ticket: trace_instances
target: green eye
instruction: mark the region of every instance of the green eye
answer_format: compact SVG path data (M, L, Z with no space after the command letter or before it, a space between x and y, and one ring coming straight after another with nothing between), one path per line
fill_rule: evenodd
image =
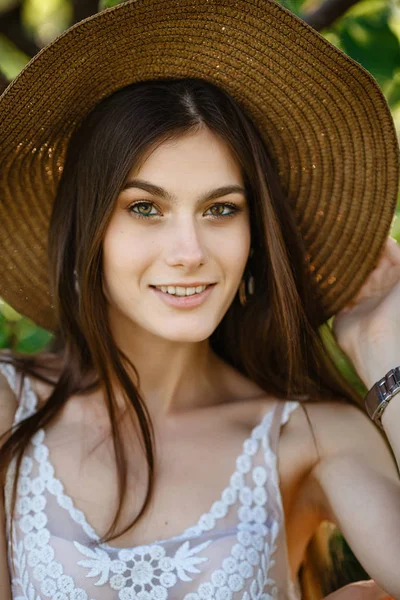
M148 211L140 212L135 212L133 209L136 207L145 207L150 208L155 205L152 204L154 203L144 201L140 201L135 203L128 208L129 211L136 215L140 217L144 217L145 218L149 216L153 216Z
M138 201L129 206L127 210L137 218L147 219L159 216L160 215L149 213L149 208L154 207L154 203L149 201ZM208 211L215 209L230 209L230 212L227 214L213 214L211 219L219 219L233 217L237 213L241 211L240 207L234 204L230 203L216 203L209 208ZM148 207L144 212L137 208L135 207Z

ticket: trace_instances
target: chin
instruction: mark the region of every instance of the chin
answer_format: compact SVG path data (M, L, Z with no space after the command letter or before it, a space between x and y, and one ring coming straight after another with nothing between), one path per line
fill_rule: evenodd
M181 331L177 328L172 332L168 332L162 333L160 330L158 333L159 337L162 337L163 339L178 343L198 343L208 339L214 330L210 331L202 331L197 333L193 332L189 333L186 328L185 331Z
M209 338L215 330L214 324L205 324L203 318L201 323L189 322L187 319L180 324L178 319L175 320L166 318L159 322L159 319L155 320L147 326L143 323L142 328L147 330L151 333L165 340L170 340L171 342L184 343L188 342L193 343L201 342Z

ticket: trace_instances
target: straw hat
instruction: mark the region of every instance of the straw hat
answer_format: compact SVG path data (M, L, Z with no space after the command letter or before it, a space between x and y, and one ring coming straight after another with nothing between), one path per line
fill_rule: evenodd
M388 106L377 84L370 74L301 20L272 0L206 0L202 2L187 0L130 0L95 15L73 26L35 56L0 97L0 295L17 310L48 330L54 328L55 320L48 284L46 249L48 223L70 135L86 114L103 98L119 88L140 80L170 77L200 77L222 87L238 101L257 126L276 165L283 189L292 207L307 248L307 268L327 318L342 308L356 293L375 264L390 229L396 205L399 177L398 143Z

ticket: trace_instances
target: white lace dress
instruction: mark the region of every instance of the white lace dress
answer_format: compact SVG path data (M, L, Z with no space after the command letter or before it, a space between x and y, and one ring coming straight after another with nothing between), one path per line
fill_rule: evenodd
M84 514L75 507L74 500L65 493L61 473L55 473L44 430L40 430L33 438L22 461L14 525L11 531L9 517L12 481L14 477L14 463L8 470L5 495L9 565L12 581L12 600L225 600L296 600L300 598L299 585L290 581L284 526L284 518L278 478L276 451L281 426L300 403L293 401L280 401L266 414L244 442L242 454L236 458L236 472L227 475L226 486L207 512L201 515L198 522L178 536L145 545L121 549L98 543L99 537ZM36 411L37 401L29 380L25 378L20 404L15 417L15 423ZM17 393L17 378L13 366L0 364L0 370L6 377L12 390ZM15 550L11 554L11 539Z

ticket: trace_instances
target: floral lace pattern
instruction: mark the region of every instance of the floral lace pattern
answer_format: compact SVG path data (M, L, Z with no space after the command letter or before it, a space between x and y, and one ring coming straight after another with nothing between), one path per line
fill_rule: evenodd
M72 577L65 574L62 565L55 559L55 551L50 542L51 535L49 530L46 526L48 520L45 511L47 501L44 493L47 486L52 485L54 468L47 462L48 448L42 444L45 433L41 430L30 440L34 448L33 455L39 465L39 473L36 477L32 477L34 461L30 456L23 456L17 490L16 513L18 517L17 526L24 535L24 539L18 542L14 525L13 534L14 546L17 550L14 562L15 571L19 574L19 582L25 594L23 598L36 600L32 582L28 583L29 573L26 567L30 568L32 579L36 581L42 595L53 600L88 600L89 596L85 590L76 586Z
M17 488L16 518L8 534L13 541L14 557L9 552L14 600L131 600L176 600L178 585L181 590L178 597L184 600L271 600L277 598L297 598L288 581L284 582L286 596L273 574L276 565L275 552L280 531L281 505L278 484L275 453L270 449L269 434L275 413L274 409L267 413L243 445L243 452L236 460L236 469L219 498L196 524L175 537L148 545L119 549L99 543L99 537L70 497L64 493L63 483L56 478L43 430L38 431L31 441L30 451L23 458ZM29 384L29 379L25 379L19 415L23 419L35 410L37 400ZM53 529L57 529L53 514L56 509L59 521L69 519L70 527L76 527L75 539L67 540L54 534ZM74 569L59 548L67 543L74 560ZM16 383L10 368L0 364L0 370L5 373L11 385ZM284 420L296 407L298 402L286 402ZM10 466L8 477L12 477L13 470ZM287 578L287 564L283 570Z
M123 549L118 552L118 559L112 560L107 552L99 548L92 550L74 541L74 545L90 560L79 561L79 565L91 569L87 577L101 576L95 585L103 585L108 581L112 590L118 590L120 600L131 600L138 597L143 599L166 600L168 596L168 589L174 586L179 578L182 581L191 581L190 573L200 573L196 565L207 560L206 557L194 556L210 545L210 540L190 549L188 541L181 545L173 557L168 557L164 548L158 545L143 546L132 549Z

